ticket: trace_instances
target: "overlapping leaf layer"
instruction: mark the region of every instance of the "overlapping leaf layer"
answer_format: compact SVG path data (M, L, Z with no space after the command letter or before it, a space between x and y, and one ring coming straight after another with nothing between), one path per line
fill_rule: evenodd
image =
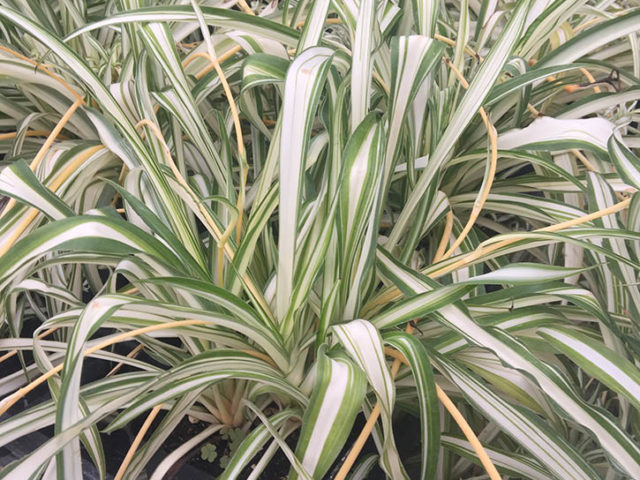
M222 478L260 478L276 453L290 462L289 478L366 478L374 467L394 479L481 478L487 463L438 400L448 395L477 434L487 456L505 479L640 479L640 165L640 4L633 0L404 1L382 0L252 1L190 0L0 0L0 325L2 358L0 445L50 426L54 435L34 451L0 470L0 479L82 479L83 455L106 478L104 436L152 413L115 477L162 479L186 453L220 431L238 427L246 434L227 462ZM380 417L372 430L375 449L338 471L358 431L352 431L357 415ZM154 468L149 465L184 418L209 424ZM50 400L25 409L22 402L37 384L45 384ZM418 428L403 432L402 415L413 417ZM105 366L108 374L87 381L87 372Z

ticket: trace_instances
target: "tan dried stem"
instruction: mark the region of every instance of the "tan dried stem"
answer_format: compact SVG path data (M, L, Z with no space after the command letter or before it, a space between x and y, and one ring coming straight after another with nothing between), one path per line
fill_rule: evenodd
M4 362L6 360L15 356L18 352L17 348L8 352L1 357L0 358L0 363ZM58 330L59 327L54 327L50 328L44 332L38 335L37 339L42 339L54 332L54 331Z
M141 443L147 431L148 431L157 415L164 406L161 404L153 407L137 434L119 468L113 480L122 480L130 463L134 455Z
M445 408L450 414L471 445L481 463L485 469L491 480L500 480L501 477L483 446L464 417L441 387L436 383L436 390L438 398ZM349 472L362 449L367 439L374 427L380 415L380 404L376 403L370 414L366 423L344 462L333 480L344 480ZM403 364L410 367L409 363L405 357L399 352L393 349L387 347L384 352L395 359L392 368L391 375L395 378L398 372L400 365ZM413 328L408 323L407 330L410 334L413 330Z
M79 106L83 105L84 101L79 97L68 109L51 132L32 161L30 165L31 170L35 172L35 170L38 166L49 150L51 146L58 136L61 131ZM16 200L12 198L7 204L4 209L0 214L0 219L16 205Z
M445 225L443 233L435 254L433 261L435 263L441 260L447 246L450 242L450 238L452 233L453 223L454 218L453 213L450 208L446 215Z
M203 320L188 319L143 327L119 334L102 341L84 351L82 356L86 357L100 350L109 346L149 332L164 330L185 326L196 325L204 325L208 323ZM65 363L61 363L50 370L4 399L0 404L0 415L4 414L13 405L31 391L51 377L62 371Z
M494 252L499 249L517 242L525 238L525 236L512 235L509 239L501 240L492 238L484 242L472 251L465 254L460 255L461 258L432 272L428 273L429 277L434 279L456 270L461 267L469 265L480 259L484 256ZM556 232L586 223L604 216L616 213L625 209L629 206L631 199L627 198L617 204L583 216L574 219L524 233L547 232ZM402 293L395 287L391 287L371 300L368 304L363 307L363 316L367 316L379 306L396 300L402 297Z
M462 243L473 227L482 210L487 199L494 180L497 167L498 150L497 139L497 134L495 128L491 122L483 107L479 107L479 111L489 137L490 143L490 149L489 170L483 183L483 187L475 201L467 223L460 234L448 250L447 252L442 255L441 259L448 259ZM445 58L445 63L456 75L462 85L465 89L469 89L469 84L461 73L449 59Z
M80 154L68 165L60 173L48 187L54 192L89 158L94 154L106 147L99 145L89 148ZM5 255L8 251L24 232L34 219L38 216L39 210L31 207L23 217L19 224L13 229L11 234L0 247L0 258ZM8 211L9 203L4 211Z
M29 130L23 134L27 137L46 137L51 134L51 130ZM0 141L10 140L17 137L17 132L8 132L4 133L0 133ZM69 138L63 135L58 135L58 138L63 139L67 139Z

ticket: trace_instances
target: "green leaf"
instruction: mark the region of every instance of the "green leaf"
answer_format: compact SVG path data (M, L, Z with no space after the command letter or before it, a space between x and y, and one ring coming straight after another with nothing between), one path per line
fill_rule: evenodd
M608 348L604 344L576 331L565 328L556 327L552 328L541 328L536 332L550 343L554 348L566 355L578 366L588 374L605 384L615 391L625 396L636 408L640 408L640 373L635 365L625 358Z
M616 134L609 136L608 145L608 149L609 155L616 167L617 171L626 182L637 189L640 189L640 160L621 140Z
M381 464L387 473L394 478L408 478L396 449L391 418L395 401L395 386L385 359L382 341L378 332L368 321L358 319L348 323L334 326L332 330L337 339L353 360L364 372L370 385L374 391L380 405L382 421L385 434L381 455Z
M599 477L578 453L559 436L537 417L511 405L490 389L474 375L439 354L432 353L432 357L443 371L459 388L466 398L488 418L506 432L526 449L543 465L555 474L557 478L578 479L595 479Z
M213 444L209 443L205 443L201 448L200 458L212 464L216 459L218 455L217 451L217 447Z
M505 132L499 136L498 143L500 149L552 150L561 150L573 148L586 148L598 152L605 153L607 149L607 142L612 134L614 126L611 122L602 118L580 119L555 119L551 117L541 117L525 128Z
M366 393L366 380L361 370L346 358L330 357L320 350L315 384L308 408L305 413L296 452L306 470L315 478L321 478L328 470L341 450L353 426L354 421ZM290 474L291 479L298 478L293 470Z
M415 209L440 168L448 158L454 145L481 105L506 62L521 33L529 4L529 0L522 0L518 4L509 21L472 80L461 102L455 110L447 126L429 160L429 169L422 174L406 202L390 236L387 245L387 249L392 249L397 243L401 234L405 231L411 216L415 214Z
M534 67L539 68L555 65L568 64L581 58L588 53L617 39L623 37L640 29L640 22L637 21L640 17L640 9L631 9L625 14L600 23L576 36L553 51Z
M296 58L288 71L283 102L280 159L280 212L276 301L278 315L281 322L285 320L285 316L289 310L289 303L293 286L299 210L302 205L302 176L304 169L304 160L311 131L313 117L310 113L316 109L333 52L327 48L315 47L307 50ZM292 327L288 321L282 329L285 337L290 334Z
M436 384L427 351L420 341L411 335L399 332L390 332L383 337L385 342L389 344L403 355L408 361L415 383L420 406L421 436L422 450L421 454L422 462L420 479L432 479L437 477L437 469L440 452L440 406L436 390Z

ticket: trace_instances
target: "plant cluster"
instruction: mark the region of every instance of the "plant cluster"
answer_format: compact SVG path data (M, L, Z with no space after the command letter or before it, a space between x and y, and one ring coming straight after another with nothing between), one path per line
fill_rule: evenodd
M217 0L0 0L0 195L0 366L6 373L0 380L0 447L44 428L51 433L48 441L0 470L0 479L80 479L88 459L102 478L161 480L188 452L214 463L225 457L221 479L260 478L274 458L286 458L289 479L361 479L380 468L388 478L623 479L640 477L640 174L638 123L640 116L640 4L632 0L404 0L227 1ZM136 424L134 438L117 471L108 471L104 444L110 433ZM205 426L172 452L164 452L167 440L186 418ZM416 429L401 430L401 413L415 419ZM219 451L211 440L226 434L229 450ZM415 449L406 452L400 438L411 433ZM47 400L33 405L34 390L46 392ZM361 454L368 437L374 446Z

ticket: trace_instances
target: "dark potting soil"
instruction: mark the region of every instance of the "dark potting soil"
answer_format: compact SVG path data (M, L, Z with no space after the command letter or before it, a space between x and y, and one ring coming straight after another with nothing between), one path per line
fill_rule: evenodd
M224 471L217 460L211 463L200 458L201 444L182 458L163 480L195 480L216 478ZM401 413L396 417L395 428L396 443L403 460L420 455L420 422L413 415ZM259 478L267 480L277 480L286 479L290 468L290 464L283 452L279 449ZM334 478L365 423L367 419L362 415L358 415L351 433L343 449L325 477L326 480ZM170 452L207 426L203 423L196 425L184 420L178 426L168 441L166 446ZM218 452L224 453L228 446L227 441L220 435L214 435L203 443L211 443L215 445ZM251 473L253 465L261 458L262 452L259 452L238 478L242 480L246 480ZM387 478L377 464L366 478L370 480L383 480ZM410 478L418 478L420 465L404 463ZM373 440L369 438L360 456L370 453L377 453ZM298 439L298 433L296 432L287 438L287 443L293 450Z
M224 471L218 460L228 449L228 441L224 439L222 435L217 434L206 440L184 456L166 476L164 480L200 480L217 478ZM259 478L267 480L279 480L287 478L290 468L290 464L283 452L279 449ZM166 443L166 447L171 451L206 427L205 423L192 424L185 419L180 423ZM356 420L351 434L343 449L325 477L328 480L332 479L337 473L366 420L361 414ZM206 443L213 443L219 453L217 460L211 463L200 458L201 447ZM252 472L253 465L260 460L264 451L260 451L239 476L238 480L246 480ZM369 480L384 480L385 476L381 469L376 465L369 476ZM298 432L295 432L287 438L287 444L294 450L298 437ZM374 441L369 439L365 445L362 454L376 451ZM153 471L153 467L148 470Z
M223 471L218 459L228 450L228 441L221 434L216 434L195 447L176 463L172 469L165 475L164 480L208 480L217 478ZM109 434L102 434L102 438L109 480L115 475L145 417L141 416L125 427ZM395 421L396 442L404 460L419 453L420 425L416 418L405 413ZM0 466L3 466L28 454L53 436L53 427L48 427L13 442L0 449ZM206 424L200 422L195 424L183 419L148 465L146 472L149 476L161 461L171 452L205 428ZM290 468L289 461L279 449L259 478L273 480L286 479ZM325 478L329 480L335 476L366 420L363 415L359 415L349 438ZM30 393L28 399L19 403L3 416L3 420L16 413L45 401L49 398L47 387L43 385ZM211 463L201 458L201 447L207 442L215 445L219 454L217 460ZM96 480L100 477L83 450L83 470L85 480ZM260 451L238 478L244 480L251 474L252 466L262 457ZM381 469L376 465L368 476L368 480L384 480L385 476ZM376 453L375 445L371 437L367 442L361 454ZM406 465L410 478L417 478L419 466ZM299 436L296 431L286 441L293 450ZM150 431L161 421L163 415L159 415Z

